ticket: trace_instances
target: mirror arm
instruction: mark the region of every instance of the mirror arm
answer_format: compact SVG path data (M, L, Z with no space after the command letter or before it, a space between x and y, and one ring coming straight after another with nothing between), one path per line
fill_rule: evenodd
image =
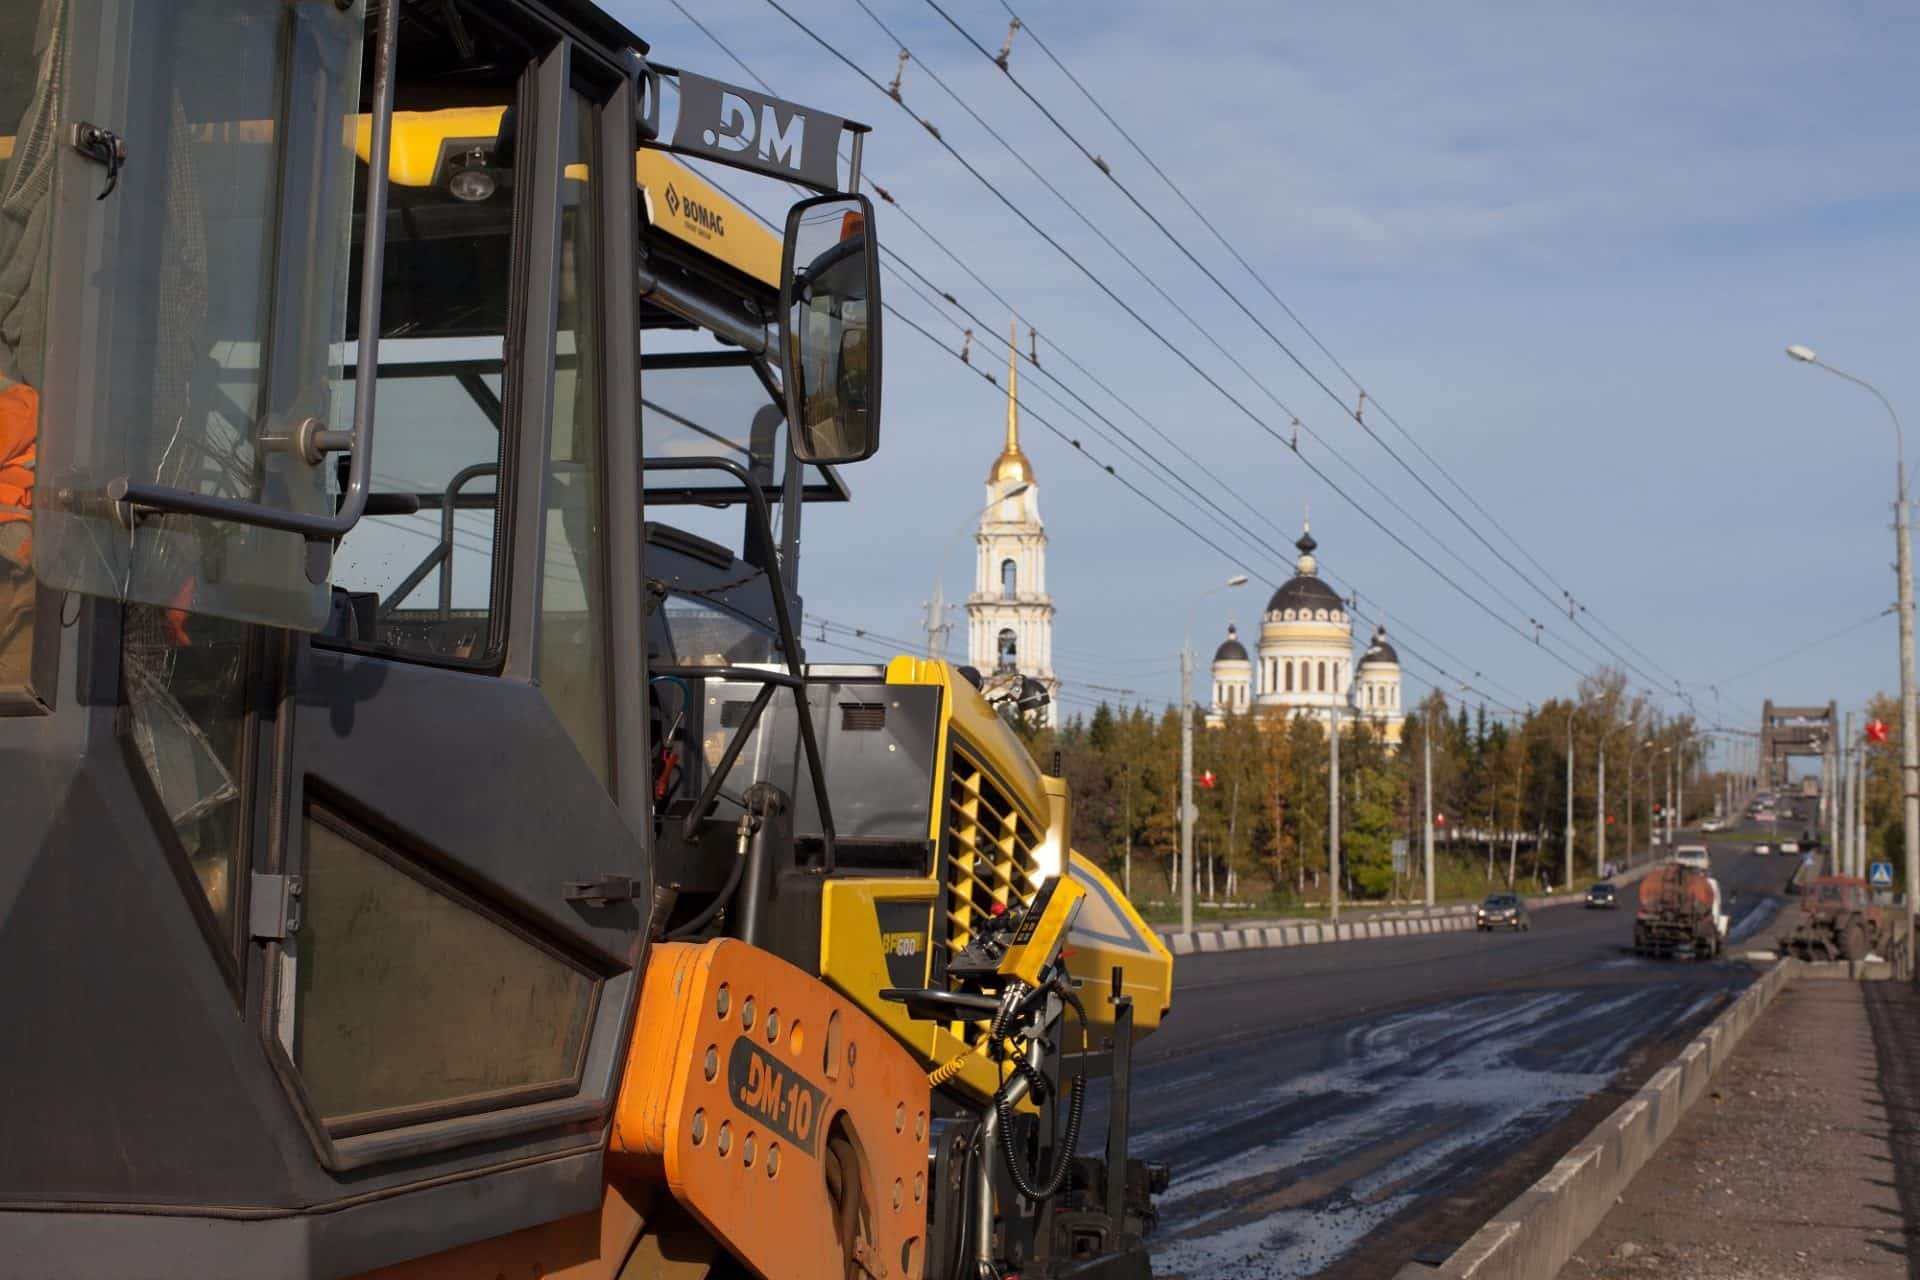
M764 567L769 580L777 632L794 693L799 732L820 817L824 851L824 869L830 873L836 867L836 839L825 774L813 720L807 699L798 638L791 618L790 603L781 566L776 561ZM752 518L763 545L774 545L766 496L742 465L722 457L651 458L643 464L647 471L722 470L736 479L746 493Z

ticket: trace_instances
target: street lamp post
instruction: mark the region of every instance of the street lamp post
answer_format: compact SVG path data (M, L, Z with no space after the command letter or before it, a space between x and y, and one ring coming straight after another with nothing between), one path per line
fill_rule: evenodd
M935 593L927 608L928 657L938 660L944 659L946 634L951 628L945 618L947 604L944 594L944 571L937 568ZM977 525L980 520L1002 502L1020 496L1032 487L1031 482L1019 482L1009 487L981 508L942 544L936 566L942 565L953 544Z
M1192 841L1196 814L1192 794L1192 674L1193 658L1191 640L1193 617L1202 601L1218 591L1241 586L1249 582L1246 574L1235 576L1195 597L1189 610L1181 658L1181 737L1180 866L1183 933L1191 934L1193 930L1194 863Z
M1574 744L1573 730L1578 707L1570 708L1567 719L1566 805L1563 889L1570 888L1573 878L1574 840L1575 836L1574 817Z
M1839 874L1851 876L1859 855L1853 837L1853 789L1859 785L1859 773L1853 765L1853 712L1847 712L1847 736L1841 739L1846 746L1839 748Z
M1813 365L1861 387L1876 397L1887 411L1896 435L1896 543L1900 653L1903 822L1906 894L1909 940L1914 936L1916 909L1920 904L1920 734L1916 734L1916 698L1913 597L1910 524L1902 426L1891 403L1878 388L1860 378L1821 362L1814 351L1801 345L1787 347L1787 354L1796 361Z
M1674 834L1674 782L1675 748L1671 746L1662 749L1661 754L1665 759L1666 803L1663 819L1663 847L1671 856Z
M1425 745L1423 765L1424 779L1424 815L1423 846L1425 885L1424 904L1428 907L1435 906L1434 863L1434 840L1431 744L1431 730L1432 710L1430 705L1428 714L1422 716Z
M1598 744L1597 759L1596 849L1595 876L1602 874L1605 864L1607 814L1606 795L1606 747L1612 736L1623 728L1631 734L1634 728L1633 722L1602 732ZM1628 784L1629 815L1631 812L1631 754ZM1629 852L1631 847L1631 818L1627 834Z

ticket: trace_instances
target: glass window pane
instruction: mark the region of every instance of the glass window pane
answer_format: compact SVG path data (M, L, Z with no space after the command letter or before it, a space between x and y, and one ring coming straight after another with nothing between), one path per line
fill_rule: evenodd
M559 350L576 355L570 366L556 370L547 497L537 674L543 694L572 735L583 756L605 782L609 775L606 645L606 591L603 569L603 469L597 405L593 196L591 177L595 115L591 104L570 93L564 134L569 143L563 187Z
M0 14L0 690L20 690L30 685L35 596L31 567L31 506L33 500L46 317L46 284L56 119L61 108L58 6L19 4Z
M350 642L388 652L452 662L491 663L501 643L496 588L501 524L497 517L503 457L502 402L509 394L504 372L513 254L516 167L501 163L499 136L518 87L518 67L463 72L458 83L401 81L400 92L409 109L395 114L394 151L433 162L393 165L382 294L380 361L372 511L342 540L335 560L334 585L373 598L359 615L373 617L372 635L356 634ZM355 384L349 375L336 381L330 420L339 429L351 426ZM491 99L493 106L473 106L474 97Z
M183 0L174 4L126 6L124 46L76 26L68 58L100 56L104 65L69 65L68 84L125 87L61 104L60 124L90 119L124 135L128 167L105 201L108 168L50 137L52 236L77 238L58 252L88 289L50 293L48 335L75 328L66 308L100 308L83 317L98 342L82 353L49 349L21 361L21 380L34 385L44 372L45 422L63 425L40 440L40 474L60 476L59 486L42 485L35 517L35 566L46 581L83 592L310 630L326 620L327 586L308 581L300 536L221 521L170 515L145 518L128 537L102 497L118 477L315 514L331 507L325 471L265 442L307 416L324 415L345 318L344 296L364 15L329 4L258 0ZM41 11L97 24L91 8L47 1ZM33 164L41 134L22 134L16 166ZM134 51L124 67L110 64L126 47Z
M247 812L241 801L246 735L247 626L240 623L147 605L132 605L126 610L123 638L124 677L128 709L127 731L170 826L222 928L229 936Z
M466 902L413 875L344 834L345 826L329 814L306 818L303 917L298 933L293 1057L315 1106L327 1121L414 1108L472 1109L503 1104L537 1089L564 1090L577 1078L597 986L594 978Z

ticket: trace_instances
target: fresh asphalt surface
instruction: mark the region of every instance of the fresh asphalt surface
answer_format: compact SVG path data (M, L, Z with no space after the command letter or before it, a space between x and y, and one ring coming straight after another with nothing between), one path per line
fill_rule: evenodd
M1173 1011L1161 1030L1139 1047L1133 1093L1134 1154L1168 1163L1174 1171L1154 1243L1156 1276L1275 1278L1324 1274L1390 1275L1422 1246L1450 1247L1519 1191L1488 1175L1513 1168L1559 1124L1630 1071L1644 1075L1650 1050L1675 1043L1720 1010L1754 975L1739 945L1773 920L1797 858L1715 850L1714 864L1733 919L1727 957L1715 962L1639 959L1630 953L1634 889L1623 889L1615 911L1568 905L1536 910L1526 934L1474 932L1189 956L1177 961ZM1085 1133L1103 1132L1104 1116L1090 1116Z

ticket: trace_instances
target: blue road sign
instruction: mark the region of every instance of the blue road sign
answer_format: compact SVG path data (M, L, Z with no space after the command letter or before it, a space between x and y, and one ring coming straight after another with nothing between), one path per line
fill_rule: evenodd
M1870 863L1869 874L1869 882L1871 887L1878 888L1891 888L1894 883L1893 868L1890 862L1877 861Z

